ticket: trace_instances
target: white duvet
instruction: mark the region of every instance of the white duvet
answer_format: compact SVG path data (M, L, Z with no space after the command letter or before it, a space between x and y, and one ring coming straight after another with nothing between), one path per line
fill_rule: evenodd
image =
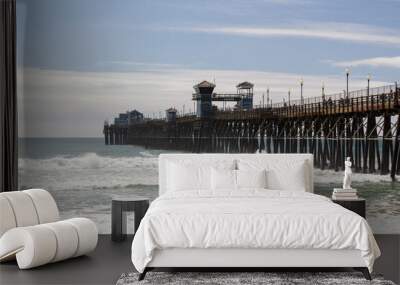
M327 198L319 195L303 192L294 191L260 190L253 189L248 191L244 190L210 196L204 194L200 195L196 192L185 191L180 193L173 192L162 195L153 202L142 221L134 238L132 246L132 261L136 269L141 273L152 258L155 249L176 248L244 248L339 249L359 249L367 267L372 271L374 260L380 255L380 251L373 236L370 228L365 219L354 213L334 203Z

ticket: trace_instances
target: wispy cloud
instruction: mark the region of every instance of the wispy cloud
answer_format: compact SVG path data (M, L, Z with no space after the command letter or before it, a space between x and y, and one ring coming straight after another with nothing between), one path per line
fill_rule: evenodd
M300 5L311 4L315 1L311 0L261 0L262 3L268 4L285 5ZM249 3L249 1L244 1L244 3L248 5Z
M273 26L269 27L244 27L236 26L214 27L198 26L186 28L175 27L169 28L161 28L165 29L177 31L201 33L219 34L254 37L282 37L305 38L323 39L328 40L343 41L375 44L396 45L400 45L400 35L391 30L369 26L350 23L305 23L292 26L278 27Z
M309 6L315 3L315 0L250 0L252 1L244 0L203 0L201 5L199 6L198 2L194 1L161 1L157 2L157 6L162 5L169 8L173 8L178 11L183 11L191 13L195 10L204 12L213 13L217 12L220 15L239 16L248 15L257 15L258 11L263 11L272 7L278 7L280 6L284 8L296 7Z
M334 66L344 67L348 67L353 66L353 67L360 66L384 67L396 68L400 68L400 56L395 56L397 57L377 57L361 59L356 60L344 61L335 61L329 60L325 62L327 62Z
M181 67L183 66L178 64L162 63L140 62L134 61L133 61L111 61L107 62L104 62L104 64L114 65L117 66L134 66L144 68L166 68Z

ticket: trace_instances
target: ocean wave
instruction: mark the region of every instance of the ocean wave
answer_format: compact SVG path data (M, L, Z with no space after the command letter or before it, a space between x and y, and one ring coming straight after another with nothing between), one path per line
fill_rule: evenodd
M342 183L344 175L344 171L324 170L318 169L314 169L314 182L321 184L333 184ZM352 182L360 183L369 182L375 183L384 182L391 182L391 178L390 175L384 175L365 173L352 173Z
M158 156L156 154L152 153L149 151L142 151L138 153L140 154L140 155L144 157L157 158Z
M73 157L59 156L43 159L19 159L19 174L20 185L24 185L27 187L38 187L56 190L85 189L123 188L136 187L139 185L157 185L158 179L158 160L157 156L152 157L139 155L130 157L121 157L101 156L95 153L85 153L81 155Z
M56 156L51 158L41 159L23 158L19 159L19 173L20 185L24 185L27 187L38 187L59 190L84 189L94 190L105 189L120 189L154 187L158 184L158 155L147 151L143 151L134 156L115 157L109 156L103 156L90 152L77 156L72 157L64 156ZM329 185L334 184L338 187L341 185L343 177L343 171L336 172L332 170L326 170L314 169L314 182L319 185ZM354 183L370 183L391 182L390 175L385 175L354 173L352 179Z
M64 169L96 169L107 168L113 170L121 168L134 168L138 167L147 168L158 168L158 160L157 156L149 154L130 157L121 157L101 156L95 153L85 153L81 155L73 157L63 156L57 156L45 159L35 159L19 158L19 169L41 169L45 170Z
M126 185L115 185L111 187L99 186L93 186L92 189L95 190L115 189L142 189L140 190L147 189L153 189L158 187L158 185L156 184L152 185L140 184L128 184Z

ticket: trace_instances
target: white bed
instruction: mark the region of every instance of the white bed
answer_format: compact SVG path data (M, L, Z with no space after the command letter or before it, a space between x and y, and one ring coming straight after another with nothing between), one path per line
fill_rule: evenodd
M367 222L361 217L332 202L327 198L313 194L313 157L309 154L161 154L159 160L159 177L160 197L153 202L135 235L132 246L132 261L137 270L142 273L141 279L149 268L160 267L349 267L360 268L367 279L380 252ZM208 167L215 167L216 171L238 173L235 182L239 183L239 170L248 175L251 183L255 178L251 176L260 169L265 169L267 184L264 188L252 187L232 189L227 185L218 190L212 180L212 190L208 186L209 180L217 179L214 173L209 177ZM191 177L187 170L196 168L200 169L196 177ZM194 184L186 190L188 183Z

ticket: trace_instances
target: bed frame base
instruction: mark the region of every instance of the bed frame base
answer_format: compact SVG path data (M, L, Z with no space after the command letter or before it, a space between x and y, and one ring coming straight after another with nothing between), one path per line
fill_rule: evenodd
M153 268L146 267L143 272L139 274L138 281L142 281L145 277L147 272L151 270Z
M372 280L371 276L367 267L353 267L353 270L358 271L360 271L363 275L365 279L370 281ZM248 271L252 271L248 269L256 269L256 271L263 271L262 269L265 271L266 268L246 268L247 269L241 268L232 268L232 267L227 271L232 272L239 272ZM138 279L138 281L142 281L145 277L147 272L151 271L158 268L150 267L146 267L143 272L139 274ZM202 272L206 269L208 271L215 271L215 269L220 269L218 268L201 268ZM294 269L295 268L283 268L285 272L286 271L290 271ZM185 271L192 268L185 267ZM275 269L283 269L281 268L274 268ZM311 269L316 269L314 268L308 268ZM268 268L268 269L272 269L272 268Z
M356 268L352 268L357 271L361 271L364 276L366 280L372 280L371 276L367 267L354 267Z
M299 271L311 271L315 272L322 271L346 271L350 268L361 271L366 279L370 280L371 277L359 250L308 249L277 249L213 248L202 249L196 248L168 248L166 249L156 249L153 254L153 258L147 265L143 273L139 275L139 280L143 280L147 272L153 269L162 270L164 269L180 271L206 271L210 272L218 270L239 272L248 271Z

